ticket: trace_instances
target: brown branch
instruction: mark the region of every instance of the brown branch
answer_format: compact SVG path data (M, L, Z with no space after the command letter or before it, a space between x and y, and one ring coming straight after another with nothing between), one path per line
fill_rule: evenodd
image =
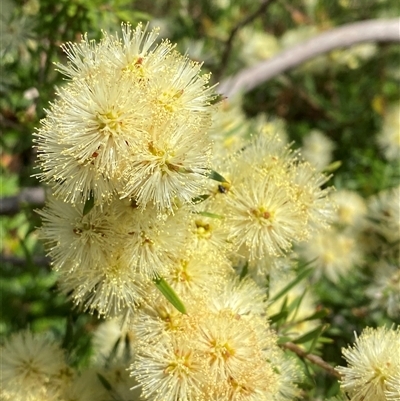
M25 188L17 195L8 197L0 198L0 215L6 215L11 216L17 214L25 204L30 205L36 207L40 207L44 205L45 201L45 191L43 187L32 187L30 188Z
M282 344L281 343L281 347L285 348L297 354L300 358L309 360L309 361L325 370L328 373L338 379L342 379L340 373L336 371L333 367L326 362L320 357L316 355L308 353L295 344L291 342L287 342Z
M264 61L254 66L244 69L237 74L223 81L218 87L218 91L225 96L233 96L240 92L247 92L261 84L292 68L296 67L309 60L317 56L338 48L349 47L356 44L369 41L376 42L400 42L400 18L394 19L384 19L370 20L349 24L332 29L282 52L274 57Z
M257 10L250 14L236 25L231 31L229 36L225 44L224 52L222 54L220 63L218 69L214 72L216 80L218 81L222 75L227 66L228 62L232 49L234 39L239 30L251 22L264 12L267 8L274 0L263 0L259 6Z

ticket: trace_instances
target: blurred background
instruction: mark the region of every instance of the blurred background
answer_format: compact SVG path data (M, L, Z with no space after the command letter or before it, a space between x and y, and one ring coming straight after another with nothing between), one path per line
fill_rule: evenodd
M40 185L35 176L35 150L32 143L32 134L45 114L45 109L54 97L55 87L63 84L61 74L55 70L54 62L65 62L66 58L60 47L62 43L79 40L85 33L92 39L100 39L102 30L114 33L119 30L122 21L128 21L134 26L140 21L161 27L161 37L170 39L182 53L187 52L192 59L203 62L203 72L212 72L212 82L216 83L331 28L362 20L392 18L400 15L400 3L396 0L278 0L267 2L248 0L140 0L34 0L20 1L2 0L0 8L0 63L1 67L0 96L0 148L1 192L0 239L1 243L0 290L0 341L13 332L29 327L34 331L50 330L62 338L72 321L74 328L72 346L79 365L90 358L91 331L99 324L96 317L79 313L57 291L56 280L35 230L41 223L34 209L42 205L43 194L25 190ZM339 191L346 190L344 209L352 194L361 199L355 210L374 211L372 203L381 199L377 196L398 187L400 170L400 48L398 43L363 43L346 49L340 48L317 57L264 83L241 98L232 100L242 113L236 125L259 127L273 122L296 147L302 147L304 156L321 169L335 174L330 182ZM399 262L397 250L386 257L375 236L364 238L368 229L362 229L363 244L375 244L358 250L358 258L346 259L351 265L339 279L321 279L312 283L312 294L315 307L329 310L322 322L330 325L324 335L327 341L317 352L331 364L343 364L339 349L354 340L354 333L367 326L400 323L398 303L400 299ZM322 394L334 396L337 386L328 376L315 374L305 386L311 400ZM400 199L395 194L393 213L398 213ZM381 230L377 235L386 242L394 242ZM388 279L382 283L378 280L388 271ZM393 267L379 267L383 262Z

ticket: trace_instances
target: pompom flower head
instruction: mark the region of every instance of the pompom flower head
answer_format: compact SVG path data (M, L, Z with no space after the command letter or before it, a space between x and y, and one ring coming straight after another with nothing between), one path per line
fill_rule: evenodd
M97 203L109 202L115 195L135 200L143 210L149 202L155 204L159 210L172 212L172 208L178 200L188 202L200 192L205 182L205 173L209 167L211 144L207 132L211 125L213 90L208 84L209 75L200 75L200 64L191 61L174 50L174 46L167 41L155 44L159 32L155 29L147 34L140 23L134 30L129 24L122 24L122 38L104 33L103 39L98 43L91 41L85 36L80 43L67 43L63 48L69 60L68 65L58 65L59 70L68 77L66 85L57 92L58 97L50 107L36 136L41 172L38 177L49 184L58 198L73 203L94 197Z
M342 367L340 366L336 368L342 376L341 388L351 397L351 401L394 401L400 399L400 326L395 329L389 329L381 327L376 329L366 328L362 333L360 337L356 337L356 342L354 347L343 349L343 354L348 363L348 367Z
M22 331L11 336L7 342L0 349L0 387L14 397L11 399L23 399L27 401L34 400L45 399L50 394L55 392L57 387L56 378L66 366L64 358L64 354L59 344L49 339L46 335L38 334L34 334L29 331Z

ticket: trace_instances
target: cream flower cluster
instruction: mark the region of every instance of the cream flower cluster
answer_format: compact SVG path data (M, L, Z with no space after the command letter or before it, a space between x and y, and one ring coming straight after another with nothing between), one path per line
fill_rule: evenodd
M211 123L212 88L207 86L209 76L199 74L200 65L174 51L174 46L167 41L155 45L158 34L156 29L147 34L140 24L135 30L128 25L122 25L122 39L105 34L99 45L85 37L80 44L70 43L63 47L69 59L68 65L58 65L59 69L68 79L66 85L58 90L58 98L51 106L36 139L41 169L40 178L51 186L55 196L67 202L74 203L94 197L98 205L107 202L115 196L133 199L142 210L151 202L161 211L171 212L177 201L189 202L204 184L204 174L209 166L210 144L206 133Z
M294 363L277 347L277 336L269 326L264 296L266 286L259 286L249 277L240 281L236 274L242 264L265 275L291 253L292 246L328 225L333 215L328 179L268 128L249 139L247 125L236 142L227 120L220 117L208 76L200 75L200 65L177 53L168 41L156 42L158 32L122 25L122 37L105 34L99 44L84 37L80 44L69 43L63 47L70 62L57 68L68 78L35 136L41 172L37 175L52 189L46 207L38 212L43 222L40 232L59 278L59 288L82 308L106 318L124 318L134 354L133 360L125 361L144 399L164 401L290 401L300 394L296 384L300 376ZM112 382L112 374L105 371L102 376Z

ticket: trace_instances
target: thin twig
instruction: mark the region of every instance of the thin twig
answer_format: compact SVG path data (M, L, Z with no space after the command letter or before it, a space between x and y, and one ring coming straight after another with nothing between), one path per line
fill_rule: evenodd
M40 207L44 205L45 201L45 191L43 187L31 187L29 188L25 188L17 195L8 197L0 198L0 215L6 215L11 216L16 214L20 211L22 206L26 204L32 206L36 207Z
M288 342L281 344L281 347L285 348L295 353L301 358L306 359L325 370L329 374L339 379L341 379L340 373L336 371L333 367L326 362L320 357L316 355L308 353L295 344L291 342Z
M250 14L236 25L231 31L229 36L225 44L225 47L221 57L221 61L220 62L219 67L214 73L216 80L219 80L227 66L229 57L231 53L234 39L239 30L251 22L264 12L267 8L274 0L263 0L259 6L257 10Z
M234 76L230 77L222 82L216 89L223 95L231 97L240 92L247 92L261 84L292 68L293 68L317 56L338 48L349 47L356 44L369 41L376 42L400 42L400 18L386 19L369 20L345 25L320 34L313 38L284 51L272 58L264 61L254 66L244 69Z

